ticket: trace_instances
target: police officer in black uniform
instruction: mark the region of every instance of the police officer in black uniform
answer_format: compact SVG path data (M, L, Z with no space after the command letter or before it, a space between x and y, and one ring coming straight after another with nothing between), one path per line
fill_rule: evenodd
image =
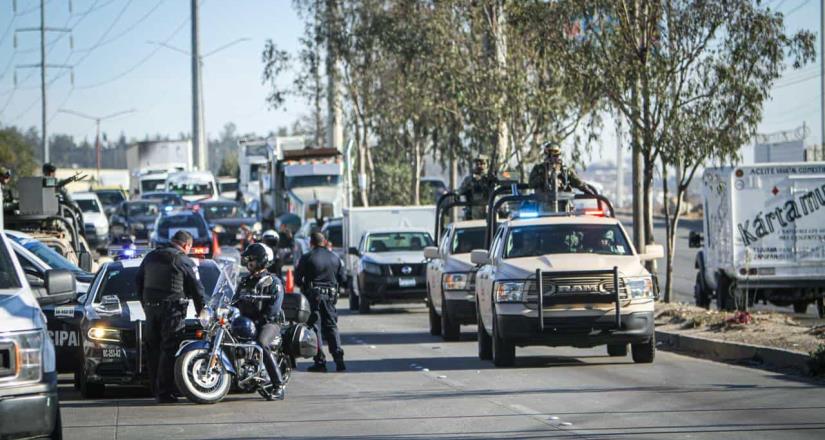
M261 243L253 243L242 253L242 262L249 272L239 282L238 289L240 301L236 305L243 316L253 321L257 330L256 340L264 352L264 364L273 386L275 399L282 400L284 396L283 376L271 352L270 345L281 332L279 324L282 320L281 312L282 308L284 289L280 279L271 275L267 269L273 258L273 252L269 247ZM272 277L273 283L256 292L257 284L266 277Z
M316 231L310 235L311 251L302 256L296 269L296 282L309 301L315 317L314 327L319 339L319 348L314 365L307 369L312 372L326 372L326 358L323 351L322 343L325 338L330 352L335 362L337 371L345 371L344 355L337 326L337 314L335 306L338 286L344 283L346 279L346 275L341 259L326 247L326 240L322 233Z
M197 314L201 311L205 303L204 288L194 267L194 263L187 255L191 249L193 241L192 235L185 231L179 231L174 234L170 246L153 250L144 257L136 276L136 284L146 316L146 342L150 383L158 403L173 403L177 401L177 391L174 379L174 357L183 336L188 298L193 299Z

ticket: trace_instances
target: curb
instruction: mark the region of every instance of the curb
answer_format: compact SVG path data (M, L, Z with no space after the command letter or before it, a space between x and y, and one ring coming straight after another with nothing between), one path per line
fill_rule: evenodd
M804 375L809 375L808 361L810 357L806 354L780 349L741 343L727 342L659 330L655 330L658 349L682 353L716 361L742 364L776 370L794 370Z

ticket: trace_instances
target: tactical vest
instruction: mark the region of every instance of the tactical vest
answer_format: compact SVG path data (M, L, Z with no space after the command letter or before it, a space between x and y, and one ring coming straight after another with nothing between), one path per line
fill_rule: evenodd
M161 291L168 292L169 299L177 297L184 298L184 273L177 267L176 260L184 254L177 249L169 248L153 252L151 256L147 257L148 261L144 262L144 289L151 289L155 291Z

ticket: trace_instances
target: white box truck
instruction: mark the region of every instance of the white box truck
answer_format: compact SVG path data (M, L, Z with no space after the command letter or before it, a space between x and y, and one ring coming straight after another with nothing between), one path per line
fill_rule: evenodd
M424 298L425 291L423 281L426 274L426 268L424 264L423 247L432 245L431 231L435 229L435 205L405 207L395 206L369 207L357 207L343 210L343 247L347 250L346 265L350 289L350 308L359 310L363 313L368 312L371 304L391 300L412 299L416 293L421 293L420 299ZM385 246L382 250L376 247L379 243ZM362 291L367 285L369 292ZM373 241L369 240L372 233Z
M825 162L801 162L797 163L776 163L705 169L703 177L704 234L691 233L690 247L700 247L695 264L697 271L695 290L696 304L707 307L714 296L720 309L743 309L757 301L770 302L779 306L793 306L796 313L804 313L811 303L816 303L819 316L825 315L823 300L825 293Z
M134 195L145 192L160 191L165 191L165 183L169 172L189 171L193 169L192 154L192 140L179 140L177 141L150 141L138 142L128 147L127 152L127 168L131 171L130 188L130 194Z

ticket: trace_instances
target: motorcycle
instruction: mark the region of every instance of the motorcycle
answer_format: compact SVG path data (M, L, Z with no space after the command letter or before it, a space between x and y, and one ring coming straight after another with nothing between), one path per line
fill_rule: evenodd
M245 297L261 298L260 292L274 282L271 276L263 277L257 284L253 292L236 295L233 277L223 270L211 298L198 317L203 328L201 339L183 341L177 353L174 370L177 387L187 399L195 403L210 404L221 402L233 386L240 391L256 391L267 400L274 400L277 390L270 380L263 361L264 352L254 339L232 333L232 322L243 318L235 304ZM270 345L273 356L282 373L285 386L288 382L298 357L307 358L314 356L318 349L317 336L307 324L310 316L309 302L300 294L286 294L280 319L281 333Z

